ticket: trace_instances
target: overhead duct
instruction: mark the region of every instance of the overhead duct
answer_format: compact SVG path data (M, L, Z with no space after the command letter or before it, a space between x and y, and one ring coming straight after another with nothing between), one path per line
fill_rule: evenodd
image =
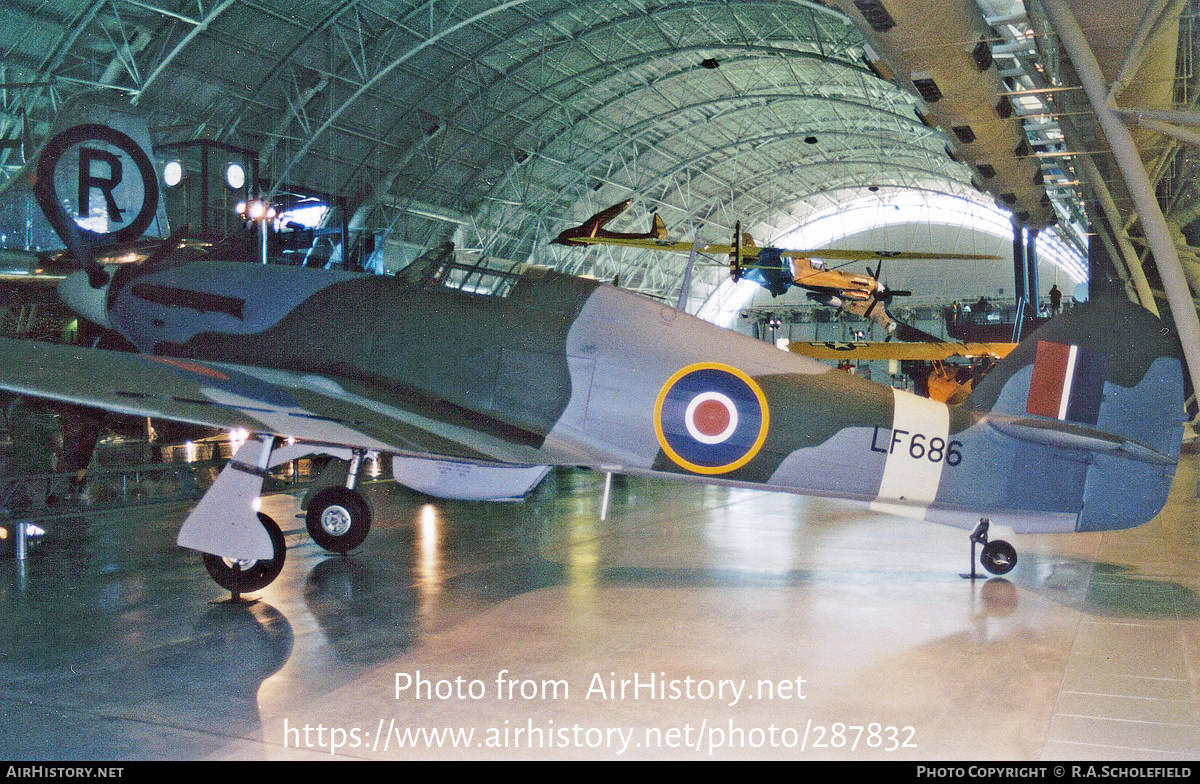
M861 30L873 49L868 58L880 60L870 66L878 73L890 74L893 82L919 96L925 105L920 111L950 136L955 158L972 166L978 174L974 181L1026 226L1037 229L1053 224L1056 216L1044 189L1038 160L1032 154L1022 125L1008 97L1009 89L997 72L989 44L995 37L974 0L833 0Z

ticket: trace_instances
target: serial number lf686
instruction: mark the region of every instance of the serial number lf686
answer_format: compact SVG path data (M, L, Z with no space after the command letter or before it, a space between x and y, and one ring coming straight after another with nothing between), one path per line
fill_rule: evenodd
M944 463L949 466L958 466L963 458L961 441L950 440L937 436L930 437L923 433L894 428L890 428L875 426L870 450L890 455L900 450L906 451L908 456L915 460L928 460L934 463ZM881 430L885 434L881 438Z

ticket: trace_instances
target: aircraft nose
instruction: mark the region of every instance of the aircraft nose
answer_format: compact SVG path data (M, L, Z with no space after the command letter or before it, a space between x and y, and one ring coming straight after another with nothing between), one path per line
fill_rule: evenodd
M92 288L87 272L80 270L67 275L57 286L59 296L77 315L106 329L111 329L108 317L107 297L110 283L98 288ZM114 268L106 268L110 279Z

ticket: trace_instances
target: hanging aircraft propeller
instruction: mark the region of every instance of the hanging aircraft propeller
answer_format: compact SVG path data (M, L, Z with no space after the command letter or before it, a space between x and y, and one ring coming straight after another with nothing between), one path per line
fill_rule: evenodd
M886 310L893 298L899 296L911 296L912 292L908 290L895 290L888 288L881 280L882 266L882 258L873 272L868 266L867 273L874 280L875 284L871 294L870 303L865 312L865 317L870 318L877 304L882 304Z

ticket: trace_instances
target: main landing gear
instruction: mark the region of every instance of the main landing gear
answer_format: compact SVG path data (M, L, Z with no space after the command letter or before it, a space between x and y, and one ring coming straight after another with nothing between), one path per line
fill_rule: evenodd
M355 489L359 469L364 452L356 449L350 461L345 485L330 487L320 491L309 501L305 516L307 529L312 539L325 550L344 555L361 545L369 532L371 520L371 510L367 500Z
M263 482L272 467L306 455L328 455L348 462L349 467L344 483L320 491L309 503L306 519L308 531L316 543L328 551L345 554L361 545L370 529L371 509L365 498L355 489L361 463L367 451L326 444L280 444L273 436L256 434L247 439L185 521L178 538L179 545L202 551L206 569L217 584L231 592L234 601L240 600L240 593L262 590L280 574L286 557L286 544L280 526L267 515L256 510Z
M1009 573L1017 564L1017 554L1015 549L1009 542L1002 540L988 540L988 532L990 524L988 518L982 518L979 524L970 536L971 548L971 573L960 575L967 579L976 579L981 576L976 573L976 545L983 545L978 559L987 571L995 575L1003 575Z
M281 572L286 558L286 546L282 531L276 522L266 514L259 512L257 518L269 535L274 556L269 559L231 559L208 553L202 553L204 565L215 582L223 588L231 592L233 601L239 601L241 592L252 592L260 590L270 584Z

